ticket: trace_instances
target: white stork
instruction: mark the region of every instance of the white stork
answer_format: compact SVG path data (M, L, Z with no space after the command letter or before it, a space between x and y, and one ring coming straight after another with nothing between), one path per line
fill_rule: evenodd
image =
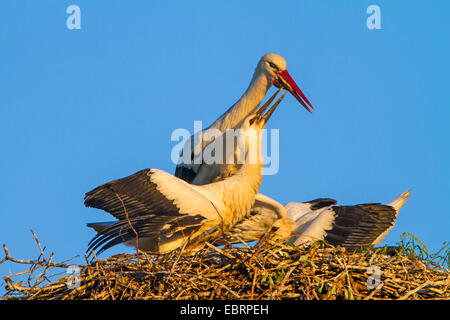
M166 172L156 169L145 169L127 177L106 183L86 193L85 206L102 209L119 220L114 222L90 223L87 227L91 227L99 233L90 241L88 252L100 248L99 253L119 243L134 246L141 250L156 253L166 253L183 246L189 249L197 248L209 240L214 240L230 230L234 224L242 219L249 211L254 202L262 181L262 154L260 148L251 148L246 138L251 137L261 140L263 129L275 109L284 97L284 95L263 115L271 100L265 104L254 114L249 116L236 126L242 131L238 137L244 146L245 161L236 174L221 181L199 186L190 184ZM260 145L260 142L253 141L253 145Z
M202 157L202 151L212 140L204 133L218 130L222 134L228 129L235 128L242 120L255 113L269 88L273 85L279 88L283 88L288 91L310 112L313 107L290 75L286 69L286 60L278 54L270 53L263 56L259 61L248 88L239 100L223 114L209 127L193 136L186 143L184 148L191 153L186 160L182 152L175 173L176 176L192 184L201 185L210 183L222 179L217 177L217 173L218 169L213 166L201 169L204 164Z
M375 203L371 203L348 206L336 205L336 200L323 198L301 203L289 202L284 207L276 201L269 198L262 202L256 201L249 215L234 226L228 235L215 244L238 243L241 239L247 242L257 241L269 231L275 233L276 237L289 239L293 244L298 245L317 240L324 240L333 245L339 245L349 250L353 250L370 247L381 242L394 225L400 210L410 196L410 192L406 191L386 205ZM287 214L287 218L278 218L283 215L282 210Z

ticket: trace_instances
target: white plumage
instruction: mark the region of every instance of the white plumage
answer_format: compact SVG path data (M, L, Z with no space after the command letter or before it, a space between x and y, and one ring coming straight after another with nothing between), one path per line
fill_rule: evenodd
M282 88L286 89L309 111L312 106L286 70L286 60L277 54L266 54L259 61L249 86L241 98L210 126L199 133L200 139L191 138L187 143L176 168L175 176L158 169L144 169L130 176L101 185L86 194L84 205L104 210L119 220L112 222L91 223L87 226L94 228L98 233L91 242L88 250L100 249L99 253L119 243L135 246L142 250L157 253L165 253L184 246L189 249L199 248L206 241L214 241L218 244L233 243L243 240L248 242L257 240L270 231L299 245L315 240L325 240L334 245L340 245L350 250L371 246L380 242L393 227L399 211L410 195L409 190L386 205L372 203L349 206L339 206L334 199L318 199L303 203L291 202L283 206L275 200L258 193L262 179L262 149L261 132L271 115L284 96L279 99L265 116L261 116ZM224 157L221 163L205 163L201 157L205 148L212 147L217 151L218 140L205 139L209 130L218 130L224 136L229 129L240 130L244 134L238 137L244 147L242 151L237 144L229 146L222 140ZM258 110L259 106L271 85L281 88ZM250 131L255 131L257 140L250 142L246 140ZM235 158L244 153L245 163L236 163ZM256 163L249 161L250 157L257 159Z
M263 56L258 63L249 86L241 98L214 122L211 126L194 136L186 143L185 147L191 153L190 157L185 158L186 154L182 152L175 173L176 176L192 184L198 185L202 185L222 180L233 175L239 170L240 166L235 162L205 163L202 158L203 152L207 148L211 148L215 149L220 148L219 143L224 146L224 154L229 151L226 144L221 141L204 139L208 134L208 130L218 130L223 133L230 128L237 128L242 120L255 112L269 89L273 84L280 89L265 103L271 103L282 87L288 91L310 112L313 107L301 90L286 70L286 60L278 54L270 53ZM267 206L277 211L279 219L286 216L286 212L282 206L275 205L277 202L261 194L257 194L256 199L260 207ZM262 144L259 140L257 148L262 149Z
M318 240L325 240L334 245L339 245L350 250L369 247L381 242L393 227L400 210L410 196L410 192L406 191L386 205L375 203L371 203L349 206L336 205L336 201L332 199L318 199L304 203L290 202L284 206L287 213L287 218L279 218L279 210L274 210L265 205L261 206L256 202L248 216L233 227L229 235L219 241L220 244L231 243L238 243L241 239L248 242L259 240L264 235L270 231L274 233L277 237L286 238L296 245Z
M259 141L247 141L248 137L254 137L258 140L262 139L262 131L274 110L284 97L284 94L263 117L262 113L269 107L268 102L256 113L244 119L238 126L241 134L237 137L244 146L245 160L236 173L220 181L199 186L190 184L166 172L156 169L146 169L124 178L106 183L85 194L85 205L104 210L119 220L109 223L92 223L87 225L99 232L91 242L88 250L100 249L99 253L118 243L123 243L135 246L141 250L156 253L165 253L185 245L191 249L203 245L205 241L214 240L228 231L249 212L260 186L262 178L262 155L259 148L249 148L250 144L260 145ZM255 162L248 161L255 158Z
M224 172L223 168L219 169L214 165L209 165L204 167L205 164L202 158L202 152L208 144L214 141L206 138L209 132L217 130L223 134L226 130L238 128L242 120L255 113L267 92L269 88L273 85L279 88L283 88L290 92L309 112L313 107L286 70L286 60L278 54L270 53L263 56L259 61L248 88L239 100L207 128L197 134L197 137L192 136L190 140L186 142L184 149L180 156L179 162L174 175L190 183L198 185L207 184L221 179L224 177L218 177L218 171ZM228 171L234 173L233 165L231 165Z

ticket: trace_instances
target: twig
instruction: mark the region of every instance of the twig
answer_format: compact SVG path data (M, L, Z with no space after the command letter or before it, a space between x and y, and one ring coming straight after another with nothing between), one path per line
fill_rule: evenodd
M229 254L213 245L206 241L205 243L207 246L220 254L225 256L231 259L236 259L235 257Z
M55 267L66 268L70 267L70 265L59 263L48 262L37 260L30 260L18 259L14 258L10 255L8 250L6 244L3 244L3 248L5 253L5 259L6 259L13 262L21 264L33 264L43 266L50 266ZM77 265L80 266L81 268L81 265Z
M286 282L289 278L291 274L295 269L295 265L294 267L290 267L288 271L285 274L282 280L278 285L277 289L275 290L274 294L281 294L283 292L285 285Z
M254 300L254 291L256 284L256 280L258 273L258 269L254 266L252 266L253 271L254 273L252 283L250 298L252 300Z
M410 296L418 291L422 289L428 285L429 285L433 282L429 280L427 281L421 285L412 290L408 292L404 295L397 300L405 300Z
M43 250L39 241L36 235L32 229L30 230L34 237L36 242L37 243L40 250L43 261L46 261L46 258L44 254Z
M44 278L47 271L49 270L49 266L47 265L44 270L41 274L41 275L35 283L35 286L39 285L42 280L42 278ZM53 253L51 253L50 256L48 263L49 262L50 264L53 258Z
M183 245L183 246L180 251L178 256L177 257L175 261L172 265L171 269L167 277L169 278L173 272L181 256L189 241L189 239L187 239Z
M240 295L236 293L236 292L229 288L225 285L224 284L217 281L216 280L201 276L202 275L196 276L198 275L186 274L176 274L179 276L187 276L196 278L202 280L206 280L214 283L218 285L232 294L239 299L241 299Z
M231 236L235 238L241 242L247 249L251 249L251 248L242 238L237 235L231 234Z
M117 193L115 193L118 198L122 204L127 221L130 227L135 234L136 240L136 251L138 252L139 245L138 238L138 234L134 227L133 226L129 218L129 216L124 203L119 194Z
M178 250L162 255L150 254L145 256L147 260L138 253L116 255L99 261L93 251L93 261L80 266L83 270L79 275L80 287L76 290L70 290L66 285L67 277L52 271L53 267L69 267L67 263L54 263L53 255L43 262L41 256L36 260L24 260L13 258L4 245L5 255L1 262L9 261L33 265L30 270L5 277L7 292L1 299L56 300L65 299L205 299L267 299L271 298L320 299L340 299L344 298L365 299L429 299L450 297L450 278L446 272L430 267L424 268L410 259L399 256L392 257L381 254L354 253L332 250L317 249L317 243L312 246L293 247L267 240L255 248L241 246L224 249L215 247L213 243L209 243L192 255L186 255L186 251ZM374 262L383 269L383 287L372 291L367 286L367 267ZM13 281L14 276L30 274L31 281ZM269 282L259 283L263 274L269 277ZM142 259L136 261L137 255Z

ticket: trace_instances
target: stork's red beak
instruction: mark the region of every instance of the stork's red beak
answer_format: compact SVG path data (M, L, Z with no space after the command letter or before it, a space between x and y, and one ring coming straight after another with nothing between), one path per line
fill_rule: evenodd
M312 113L310 109L314 109L314 108L306 97L295 82L290 75L287 70L285 70L279 73L278 74L278 79L274 81L274 84L278 87L280 86L284 88L290 92L302 105L305 109L311 113Z

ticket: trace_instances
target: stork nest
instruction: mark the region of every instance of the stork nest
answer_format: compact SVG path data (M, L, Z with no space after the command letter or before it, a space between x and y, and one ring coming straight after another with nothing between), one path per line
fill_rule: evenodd
M448 243L436 254L429 254L428 249L412 235L403 234L399 246L351 252L339 247L333 247L321 241L302 247L296 247L286 242L266 239L251 247L247 245L220 249L209 244L197 252L189 254L180 250L164 255L150 255L143 253L115 255L104 259L94 259L82 265L72 265L68 262L56 263L52 261L53 254L47 259L36 237L41 253L39 260L24 260L13 258L4 244L5 257L0 263L9 262L31 265L29 269L20 273L3 277L7 292L0 300L22 299L27 300L51 300L86 299L90 300L141 299L188 299L192 300L213 299L217 300L224 299L297 299L301 300L320 299L326 300L345 299L450 299L450 274L448 268L450 253ZM66 268L71 268L76 273L68 274Z

